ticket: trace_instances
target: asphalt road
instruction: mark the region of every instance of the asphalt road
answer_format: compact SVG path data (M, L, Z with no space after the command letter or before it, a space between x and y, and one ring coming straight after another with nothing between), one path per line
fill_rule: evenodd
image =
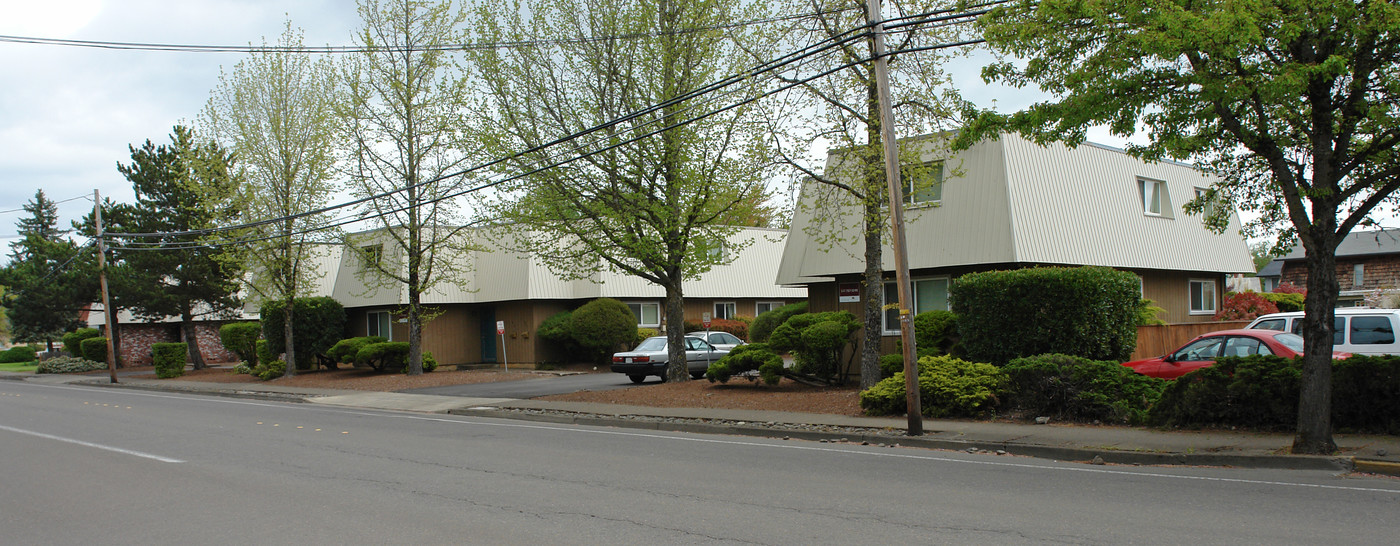
M561 376L554 376L526 380L456 385L415 389L403 391L409 393L472 397L527 399L556 394L562 394L585 390L599 391L632 387L634 385L626 375L615 373L589 373ZM658 379L651 378L653 382Z
M955 452L541 424L467 417L385 412L98 387L52 386L0 380L0 528L0 540L7 544L794 544L967 544L1391 543L1400 527L1400 480L1304 471L1094 466Z

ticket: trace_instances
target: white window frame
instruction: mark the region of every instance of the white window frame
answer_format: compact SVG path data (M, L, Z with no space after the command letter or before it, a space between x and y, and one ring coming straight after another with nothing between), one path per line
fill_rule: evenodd
M1218 288L1214 279L1190 279L1188 285L1188 306L1190 315L1213 315L1217 312L1218 306ZM1210 294L1210 309L1203 308L1199 309L1195 307L1195 289L1196 285L1209 286ZM1204 296L1204 290L1201 295Z
M661 319L660 303L654 302L627 302L626 304L633 313L637 320L637 326L644 328L659 328ZM642 310L649 307L655 309L655 313L656 319L654 323L649 323L645 322L645 314Z
M724 263L727 259L727 245L725 241L721 240L707 246L705 250L708 259L717 263Z
M912 173L905 173L902 179L902 201L907 206L924 206L941 204L944 181L944 162L940 160L926 163L919 167L919 172L929 172L933 174L934 180L930 185L920 188L918 184L920 178ZM918 199L921 188L930 198Z
M760 311L760 306L767 305L769 306L769 311L777 309L786 304L781 301L760 301L755 303L755 317L759 316L761 313L767 311Z
M376 270L382 262L383 256L383 243L379 244L365 245L360 247L360 267L361 271L367 271Z
M883 335L901 335L898 322L897 320L893 325L888 323L888 313L883 308L891 303L885 296L890 294L892 288L896 281L890 280L883 283L881 294L882 300L882 310L881 314L882 328ZM951 276L925 276L927 277L910 278L911 288L916 308L910 310L915 315L930 309L917 309L918 297L918 284L920 281L939 280L943 280L946 286L951 288ZM897 290L895 295L897 299Z
M719 319L734 320L737 314L737 307L736 302L730 301L715 301L712 307L712 319ZM722 313L721 309L725 310Z
M1214 212L1213 208L1215 205L1215 200L1207 201L1202 209L1202 213L1203 217L1210 217ZM1209 192L1209 188L1194 187L1194 197L1200 199L1205 197Z
M1170 218L1171 202L1166 181L1142 177L1137 177L1137 186L1139 190L1140 202L1144 215L1148 216Z
M388 311L370 311L367 313L366 336L380 336L385 337L388 341L393 341L392 329L393 321L392 313ZM386 318L381 322L375 318L382 315ZM373 325L375 330L381 330L376 333L369 327ZM381 328L381 325L387 325L387 328Z

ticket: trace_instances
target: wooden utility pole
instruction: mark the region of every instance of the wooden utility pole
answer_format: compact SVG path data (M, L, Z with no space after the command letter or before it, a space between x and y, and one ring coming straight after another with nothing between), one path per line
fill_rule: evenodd
M114 318L116 314L112 307L108 287L105 255L106 249L99 190L94 189L94 209L95 231L97 241L99 277L103 307L103 311L106 317L107 330L106 335L107 355L107 362L111 383L118 383L116 372L116 358L114 344L114 340L117 335Z
M881 0L867 0L867 6L880 115L880 126L888 188L892 234L892 249L895 255L899 321L902 341L907 403L907 436L918 436L923 434L918 374L917 354L913 332L913 316L909 308L913 296L910 282L903 215L903 203L898 146L895 136L881 8Z

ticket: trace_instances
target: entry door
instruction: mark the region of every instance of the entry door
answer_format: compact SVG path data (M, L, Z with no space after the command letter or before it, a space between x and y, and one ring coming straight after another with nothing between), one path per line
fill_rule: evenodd
M496 317L494 307L483 307L480 314L481 352L481 362L488 363L492 363L497 362L497 348Z

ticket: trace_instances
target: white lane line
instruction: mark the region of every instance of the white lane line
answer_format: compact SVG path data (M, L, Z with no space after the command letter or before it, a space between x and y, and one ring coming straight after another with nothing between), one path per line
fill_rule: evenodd
M0 425L0 430L29 435L47 439L70 443L88 447L100 449L170 463L182 463L186 461L142 452L109 446L68 438L37 432Z

